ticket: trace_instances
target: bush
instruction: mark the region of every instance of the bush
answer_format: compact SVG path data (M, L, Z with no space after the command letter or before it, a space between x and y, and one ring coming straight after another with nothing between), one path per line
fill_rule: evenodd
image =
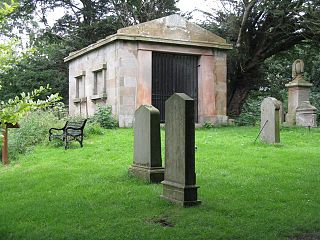
M320 92L312 91L311 90L310 99L310 103L317 108L317 122L319 126L320 123Z
M213 128L214 128L214 125L210 122L205 122L202 124L202 128L208 129Z
M248 98L246 102L243 106L241 113L235 120L235 123L240 126L248 125L252 125L253 126L259 124L260 120L260 109L261 103L265 97L260 95L260 96L255 94L251 94Z
M84 136L97 135L103 135L103 133L104 133L102 128L101 128L100 124L96 123L92 123L91 122L87 123L87 124L84 129Z
M51 112L43 111L37 111L28 113L19 123L21 128L15 129L9 129L8 137L9 141L8 146L9 144L9 156L11 160L16 159L18 154L22 154L33 148L36 145L41 143L48 142L48 130L52 127L60 127L64 124L63 121L57 119Z
M102 128L111 129L118 127L118 123L112 113L112 107L108 105L107 106L99 105L97 111L89 120L90 123L98 123Z

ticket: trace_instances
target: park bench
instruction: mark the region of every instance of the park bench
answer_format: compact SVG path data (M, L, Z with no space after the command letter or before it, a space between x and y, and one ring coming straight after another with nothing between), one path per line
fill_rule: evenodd
M75 140L79 142L81 147L83 147L83 130L85 126L87 119L79 121L67 121L64 126L63 128L50 128L49 133L49 142L53 139L61 139L65 144L65 149L69 148L68 147L68 143Z

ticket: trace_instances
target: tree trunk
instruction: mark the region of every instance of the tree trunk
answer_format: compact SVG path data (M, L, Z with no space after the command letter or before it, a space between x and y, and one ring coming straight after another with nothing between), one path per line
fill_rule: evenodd
M245 102L250 91L250 88L249 88L245 86L237 86L230 94L228 104L228 116L233 117L239 116L241 112L242 107Z
M236 117L240 115L243 106L247 99L248 95L251 90L256 90L265 85L266 83L261 68L261 64L255 63L250 69L246 68L251 62L250 61L242 65L238 62L229 62L228 69L234 69L234 71L229 71L228 79L231 80L228 86L228 102L227 111L228 116L232 117ZM245 67L240 67L244 65Z

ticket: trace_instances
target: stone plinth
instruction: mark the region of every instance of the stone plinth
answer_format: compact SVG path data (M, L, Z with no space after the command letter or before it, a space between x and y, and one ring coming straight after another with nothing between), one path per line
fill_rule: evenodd
M312 127L317 127L317 113L316 115L317 109L313 106L311 105L309 101L304 101L300 103L300 104L296 109L296 124L297 126Z
M177 203L183 206L191 206L201 203L197 198L197 192L198 186L196 186L195 159L195 135L194 100L183 93L175 93L165 102L166 142L165 176L163 183L163 194L161 197L169 201Z
M279 101L276 99L271 97L267 97L262 101L261 106L261 136L260 134L261 141L269 143L280 143L280 118L279 114L280 106Z
M157 183L161 182L164 178L164 168L162 167L161 152L160 129L160 114L158 110L154 107L150 105L142 105L137 109L135 113L134 132L134 160L133 165L129 168L129 172L136 176L145 180L152 183Z
M309 101L310 93L310 89L312 86L312 84L304 80L299 80L301 81L293 81L285 85L288 89L288 112L286 116L286 121L288 125L295 125L296 113L296 108L304 101Z

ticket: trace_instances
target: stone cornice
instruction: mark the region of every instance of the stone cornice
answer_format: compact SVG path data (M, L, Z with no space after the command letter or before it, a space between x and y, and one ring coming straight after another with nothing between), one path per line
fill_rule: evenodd
M232 49L232 46L230 44L217 42L196 41L176 40L164 38L158 38L146 36L128 34L124 34L118 33L117 34L111 35L103 39L80 50L70 53L68 57L64 58L64 62L68 62L81 56L92 51L102 47L109 43L119 40L132 41L134 41L151 42L163 44L169 44L189 46L212 48L228 50Z

